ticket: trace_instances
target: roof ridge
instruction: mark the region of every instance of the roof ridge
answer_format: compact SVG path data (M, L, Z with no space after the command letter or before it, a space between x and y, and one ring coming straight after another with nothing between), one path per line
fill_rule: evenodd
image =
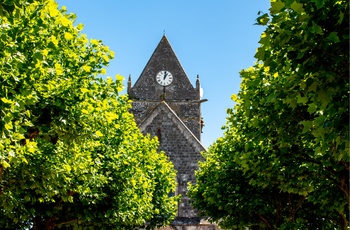
M145 131L144 130L151 122L156 116L159 113L155 113L155 112L160 106L164 105L171 113L181 125L187 132L184 132L184 135L189 135L195 142L197 146L196 145L197 149L199 146L202 150L198 149L200 152L203 151L207 151L207 149L203 146L201 142L192 132L186 125L178 116L175 112L165 101L161 101L157 106L156 105L150 114L150 115L146 117L139 123L139 127L141 131ZM177 127L180 129L181 131L181 127ZM148 120L149 120L149 122L145 122Z

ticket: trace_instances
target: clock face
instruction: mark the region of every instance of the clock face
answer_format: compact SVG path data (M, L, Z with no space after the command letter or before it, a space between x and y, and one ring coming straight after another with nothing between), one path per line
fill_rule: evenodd
M163 86L167 86L171 84L173 80L173 75L168 71L166 70L162 70L164 71L160 71L156 76L156 79L157 83Z

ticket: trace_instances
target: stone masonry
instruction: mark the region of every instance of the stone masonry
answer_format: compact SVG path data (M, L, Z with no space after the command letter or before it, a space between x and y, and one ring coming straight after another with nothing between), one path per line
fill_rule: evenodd
M201 131L201 116L200 85L199 78L197 78L196 87L193 87L165 36L164 35L133 87L129 76L128 87L128 93L133 102L131 110L140 129L144 134L148 133L152 136L157 136L160 144L159 149L164 151L173 163L177 173L177 181L178 185L175 194L182 194L182 199L179 203L177 217L167 229L200 229L204 230L217 229L215 225L203 222L191 205L187 193L189 182L195 183L195 178L194 171L198 169L198 161L202 160L201 152L205 150L200 141ZM163 86L157 83L155 78L158 72L166 70L173 74L173 82L167 86Z

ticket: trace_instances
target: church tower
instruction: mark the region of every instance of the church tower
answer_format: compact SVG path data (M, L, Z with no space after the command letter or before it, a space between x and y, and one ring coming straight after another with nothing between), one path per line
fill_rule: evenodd
M201 92L199 79L197 76L196 86L193 87L175 54L166 36L163 36L140 76L132 87L130 76L128 82L128 93L131 100L132 98L132 108L131 110L140 129L144 134L149 133L152 137L157 135L160 145L159 149L164 151L173 163L177 173L177 180L178 186L176 190L176 195L181 194L182 198L179 203L177 216L172 225L180 229L184 226L200 226L200 220L196 212L190 204L187 194L188 182L195 183L195 178L194 171L198 169L198 161L202 160L200 152L205 151L205 149L200 142L203 123L201 116L201 103L207 100L201 100Z

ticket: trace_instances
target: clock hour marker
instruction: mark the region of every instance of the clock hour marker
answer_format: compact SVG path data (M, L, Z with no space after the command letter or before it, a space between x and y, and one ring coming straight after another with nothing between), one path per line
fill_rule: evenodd
M156 76L156 80L158 83L159 84L163 86L167 86L171 84L173 80L173 75L171 74L172 73L166 70L162 70L164 71L160 71Z

